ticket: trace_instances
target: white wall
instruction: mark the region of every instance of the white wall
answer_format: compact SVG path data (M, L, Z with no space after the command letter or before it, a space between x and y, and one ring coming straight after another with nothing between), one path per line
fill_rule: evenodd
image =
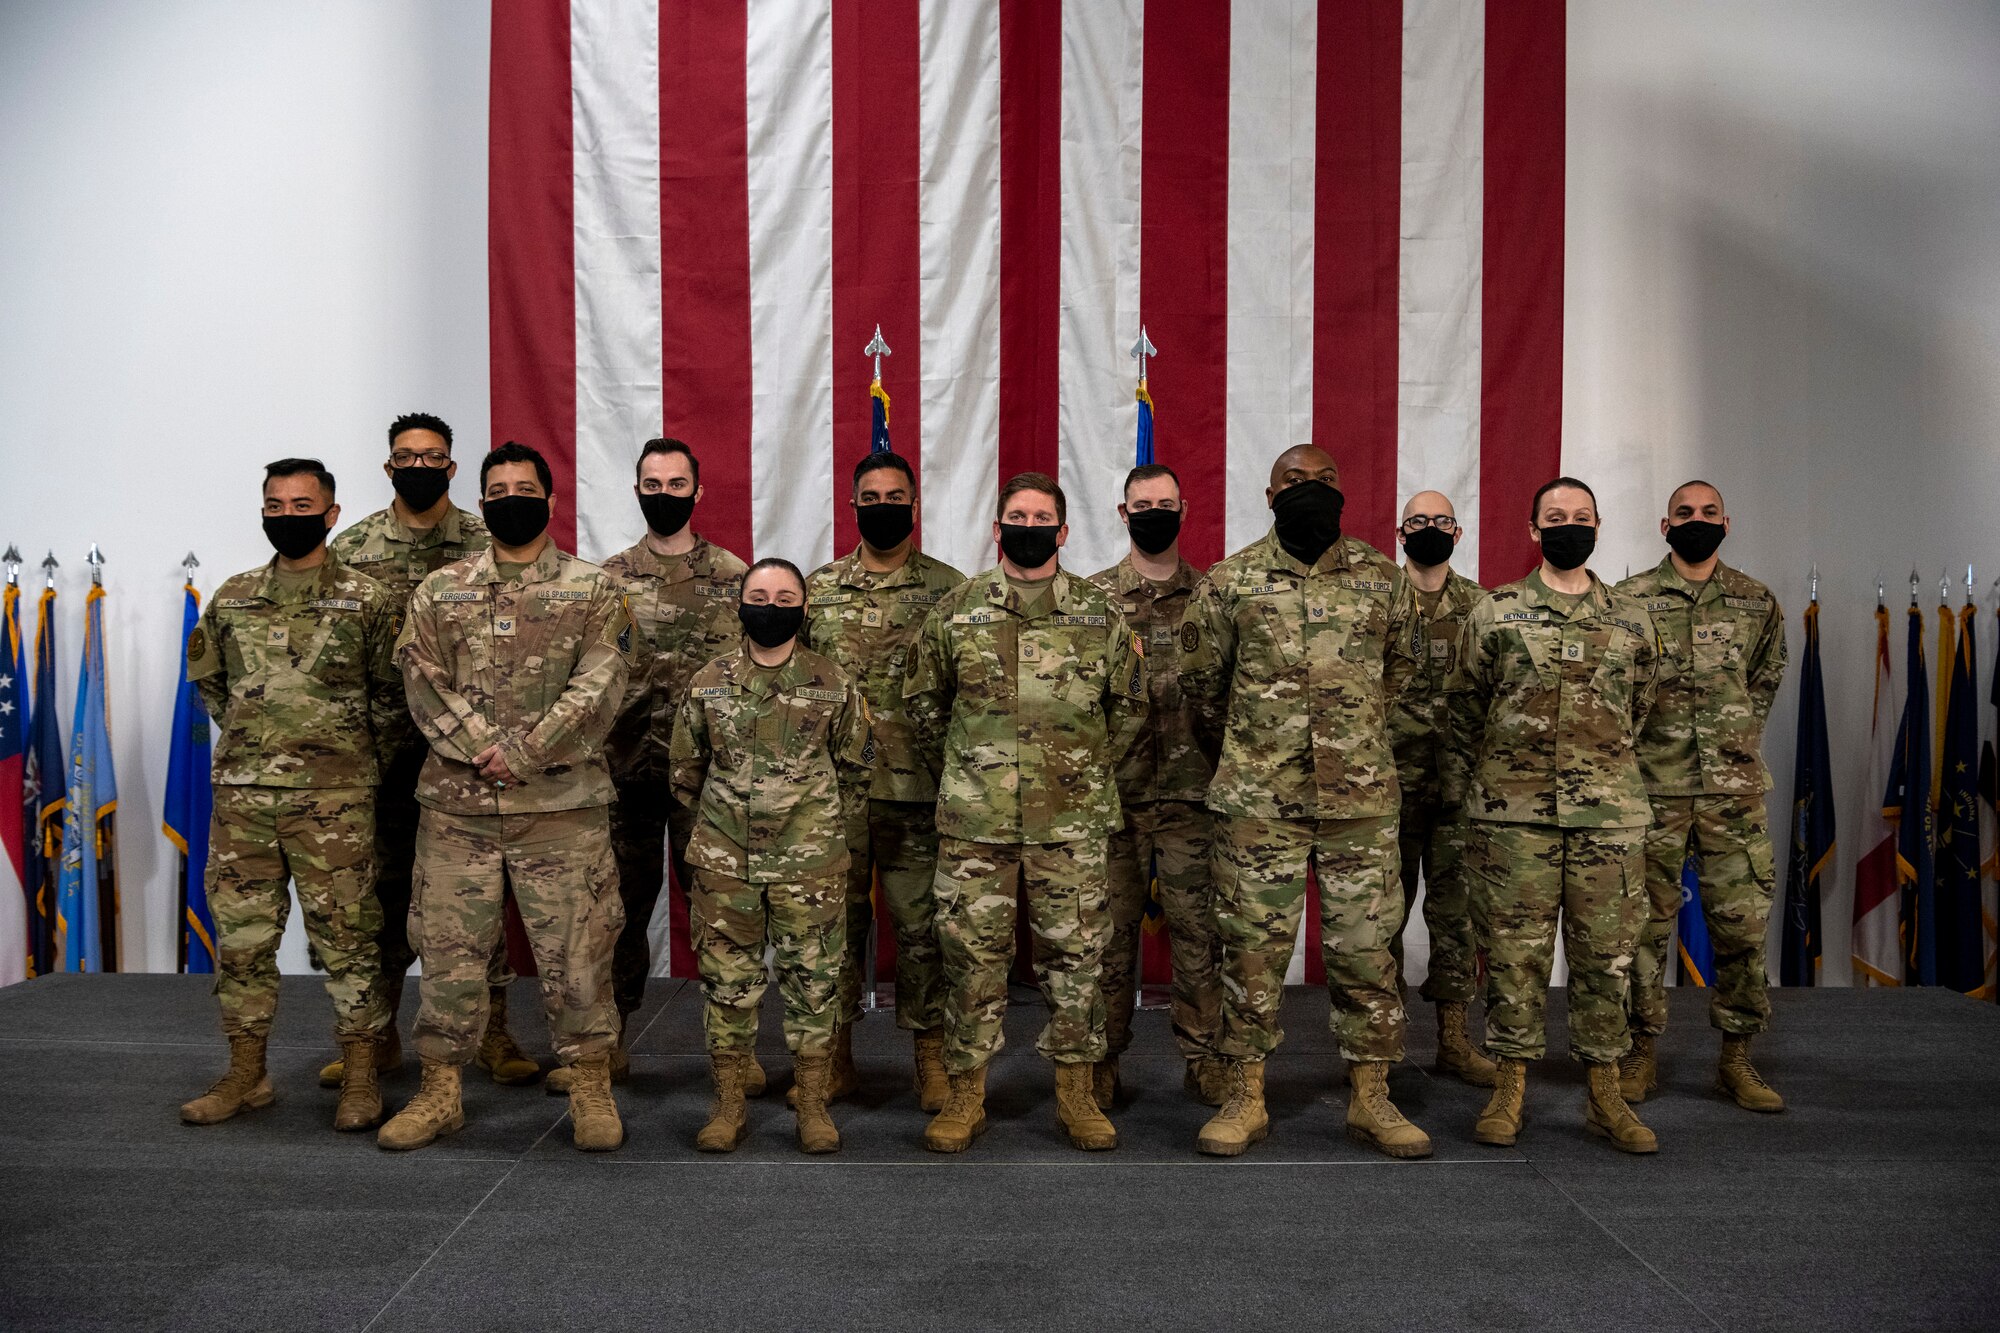
M269 6L230 0L71 0L0 7L0 424L0 543L60 559L62 716L67 739L91 542L107 556L109 672L119 782L124 961L131 971L174 968L173 851L158 832L181 611L179 558L194 548L202 590L269 557L258 524L260 464L283 455L318 455L338 475L344 514L355 518L388 502L383 428L397 412L421 408L445 416L475 459L488 439L486 208L487 5L480 0L295 0ZM295 917L283 961L304 966ZM471 499L472 478L460 477L459 501Z

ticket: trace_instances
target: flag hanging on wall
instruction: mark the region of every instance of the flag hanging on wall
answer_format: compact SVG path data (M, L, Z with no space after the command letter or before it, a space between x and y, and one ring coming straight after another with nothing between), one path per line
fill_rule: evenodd
M1929 790L1932 776L1930 703L1923 644L1924 624L1922 611L1913 604L1909 610L1906 652L1907 694L1882 807L1897 828L1896 863L1899 891L1898 924L1903 980L1912 985L1938 985L1936 932L1934 846L1935 814Z
M19 981L29 975L28 915L30 894L26 858L27 821L23 780L29 692L24 643L18 612L20 588L11 578L4 589L4 604L0 612L0 730L0 862L14 883L0 883L0 987Z
M1938 706L1944 721L1940 750L1936 860L1936 939L1938 984L1967 993L1982 995L1985 981L1985 931L1982 916L1982 867L1978 777L1979 731L1976 686L1976 627L1974 607L1968 604L1954 617L1946 610L1946 629L1953 629L1947 691Z
M210 722L197 690L186 677L186 650L183 645L168 755L168 773L163 805L162 831L179 852L180 864L177 882L179 969L189 973L212 973L215 969L214 928L205 893L205 869L208 858L208 836L212 807ZM184 646L200 622L200 595L190 581L184 588L184 614L181 641Z
M1801 676L1792 791L1791 834L1786 878L1780 974L1784 986L1816 985L1821 961L1822 875L1832 862L1836 844L1835 800L1830 770L1830 740L1827 729L1821 661L1819 605L1815 599L1804 612L1805 652Z
M1898 735L1893 680L1889 611L1879 603L1875 613L1874 675L1863 825L1855 871L1852 910L1851 961L1856 985L1898 985L1902 979L1896 821L1884 798L1894 769Z
M871 412L871 432L870 453L892 452L889 427L890 423L890 397L878 378L870 386Z
M34 692L28 745L24 754L23 783L25 888L29 893L29 976L47 975L57 969L59 961L55 946L55 913L66 791L66 755L59 727L56 672L56 590L48 586L39 597L35 643Z
M116 781L110 740L102 605L107 593L94 585L85 602L85 633L68 769L68 789L62 823L60 873L56 904L56 952L63 971L105 972L118 970L118 909L115 844Z
M1679 984L1706 987L1713 985L1715 974L1714 954L1703 907L1696 860L1691 857L1683 865L1681 904L1677 917L1676 929L1680 963Z

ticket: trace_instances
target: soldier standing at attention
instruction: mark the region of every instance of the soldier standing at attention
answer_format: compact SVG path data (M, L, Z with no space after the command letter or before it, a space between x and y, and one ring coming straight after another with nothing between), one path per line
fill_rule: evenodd
M805 1153L835 1153L841 1140L827 1108L843 946L848 852L844 829L861 815L873 767L867 702L838 664L798 644L806 612L804 576L789 561L766 558L752 567L743 581L742 647L705 665L694 677L680 710L670 752L675 800L698 815L687 855L696 875L690 901L691 927L702 978L704 1026L717 1095L715 1110L695 1141L702 1151L732 1151L747 1135L744 1083L765 988L768 945L783 1002L785 1042L794 1055L798 1144Z
M1769 587L1720 562L1717 552L1730 527L1721 496L1709 482L1689 481L1673 491L1661 529L1671 551L1658 567L1622 581L1618 590L1644 603L1674 666L1638 739L1638 752L1653 813L1645 850L1649 911L1636 948L1631 999L1633 1047L1622 1064L1623 1092L1629 1102L1643 1101L1657 1086L1656 1037L1666 1026L1665 972L1682 897L1682 863L1693 853L1717 971L1709 992L1711 1023L1723 1033L1717 1088L1746 1109L1773 1114L1786 1106L1749 1060L1750 1039L1769 1027L1765 941L1776 876L1764 796L1773 783L1761 753L1764 728L1788 660L1783 615Z
M277 554L271 564L223 582L187 642L187 671L219 729L214 753L211 852L204 882L216 930L217 994L230 1051L229 1071L204 1094L181 1107L188 1124L211 1125L275 1100L264 1057L280 989L276 958L289 909L287 882L294 882L308 938L324 966L344 1065L335 1129L369 1129L382 1118L374 1051L391 1014L384 998L377 942L382 911L374 892L373 821L381 754L407 721L392 655L398 625L395 601L383 587L327 551L326 539L339 514L333 477L318 460L293 458L268 464L263 489L263 528Z
M446 422L425 412L398 416L388 427L389 458L383 467L396 493L391 505L351 525L329 544L334 556L383 584L400 622L415 587L438 568L486 548L490 539L479 517L452 504L447 491L457 469L451 457L452 433ZM408 721L404 707L392 749L384 751L384 771L376 795L375 845L376 893L384 912L379 942L389 1023L376 1053L378 1071L401 1068L402 1052L396 1021L408 968L416 958L407 935L418 810L415 787L429 745ZM503 940L489 963L490 1019L474 1061L502 1085L533 1084L543 1071L514 1041L506 1025L506 993L514 977ZM338 1086L343 1078L343 1064L337 1059L319 1072L322 1086Z
M1467 1012L1476 993L1477 953L1462 862L1467 828L1462 810L1444 805L1440 785L1440 750L1450 737L1443 699L1465 617L1486 590L1454 570L1449 563L1462 532L1450 499L1437 491L1414 494L1403 508L1399 532L1407 561L1392 618L1405 627L1390 665L1389 731L1401 789L1399 836L1402 894L1405 922L1422 876L1424 888L1424 918L1430 939L1429 969L1420 994L1437 1006L1439 1069L1475 1086L1494 1087L1496 1067L1467 1040ZM1400 973L1402 959L1400 934L1394 944Z
M948 1100L924 1132L925 1147L938 1152L963 1152L983 1129L986 1067L1000 1048L1014 943L1017 885L1026 893L1037 978L1051 1013L1037 1048L1056 1065L1057 1113L1075 1147L1092 1151L1115 1148L1116 1132L1093 1098L1093 1066L1105 1058L1105 1013L1098 975L1108 931L1107 845L1121 817L1113 770L1143 726L1146 710L1143 647L1099 588L1058 568L1058 550L1067 539L1066 500L1052 477L1031 471L1014 476L1000 491L994 528L1001 564L958 587L938 605L924 625L904 690L909 712L931 772L939 775L936 914L946 988Z
M574 1143L583 1150L613 1150L624 1132L609 1085L609 1056L617 1034L610 988L610 956L623 919L609 834L610 777L602 748L626 684L632 640L622 592L602 570L559 550L546 532L553 505L550 469L537 451L509 441L488 454L481 465L482 511L492 537L491 549L438 571L417 587L397 649L411 713L431 746L416 793L421 804L411 928L423 965L415 1043L424 1063L420 1091L377 1135L383 1148L415 1149L463 1126L460 1073L487 1027L489 959L501 935L503 896L512 890L533 949L556 1054L573 1072L569 1094Z
M853 552L818 569L809 580L804 644L843 668L867 701L873 720L873 776L846 832L851 857L846 884L846 965L842 968L830 1097L852 1093L857 1082L852 1053L852 1026L860 1020L867 946L872 926L872 890L877 874L896 938L895 979L896 1023L914 1034L915 1084L922 1110L941 1111L949 1088L944 1065L944 987L936 938L933 882L937 857L936 781L915 742L902 695L909 659L925 618L946 593L964 581L959 571L915 549L913 536L918 507L914 470L906 459L887 451L866 455L856 466L851 500L861 540Z
M698 461L690 447L677 439L647 440L637 461L635 493L648 530L637 543L605 560L603 570L623 588L635 632L635 665L607 747L616 794L610 817L625 919L613 962L613 985L620 1035L611 1057L612 1080L622 1083L630 1071L624 1026L641 1005L651 964L649 929L671 854L674 878L686 890L690 885L685 851L695 826L695 812L674 800L668 775L668 754L674 718L693 673L740 640L736 608L745 564L737 556L697 536L690 519L702 496ZM567 1092L569 1075L557 1070L547 1083L551 1094ZM756 1070L756 1093L763 1091L762 1070ZM671 852L662 851L671 828Z
M1181 557L1178 541L1186 510L1177 477L1167 465L1151 464L1134 468L1127 476L1119 509L1130 538L1130 552L1118 564L1092 577L1145 643L1150 707L1146 727L1116 769L1124 825L1112 834L1109 853L1111 930L1101 974L1107 1009L1107 1059L1097 1066L1095 1091L1100 1108L1110 1110L1119 1090L1118 1060L1130 1044L1132 1015L1137 997L1142 923L1151 880L1156 876L1172 949L1172 1026L1185 1063L1184 1087L1206 1105L1220 1105L1225 1094L1218 1048L1221 990L1209 866L1212 837L1211 817L1203 804L1216 756L1200 742L1195 710L1178 680L1182 623L1201 573Z
M1651 816L1634 744L1652 706L1658 667L1657 636L1643 606L1602 582L1586 567L1600 522L1591 490L1581 481L1561 476L1535 493L1530 526L1543 558L1539 569L1481 599L1467 619L1447 694L1454 741L1445 751L1444 800L1463 806L1472 822L1466 856L1475 918L1488 951L1488 1053L1497 1060L1496 1089L1474 1127L1479 1142L1512 1146L1520 1133L1526 1064L1546 1053L1545 1008L1559 922L1568 962L1570 1050L1589 1069L1585 1127L1625 1152L1654 1153L1658 1143L1620 1095L1618 1062L1629 1046L1625 1008L1632 954L1643 909L1642 839Z
M1393 619L1398 572L1375 548L1340 532L1344 504L1333 459L1304 443L1285 451L1273 464L1266 496L1274 516L1273 532L1210 569L1198 589L1183 629L1182 680L1222 729L1221 757L1206 805L1218 817L1213 865L1216 925L1223 949L1222 1053L1227 1059L1228 1098L1197 1136L1200 1152L1236 1156L1268 1134L1264 1063L1282 1040L1279 1018L1285 974L1300 925L1310 869L1317 870L1325 970L1335 1030L1351 1086L1346 1118L1348 1137L1393 1157L1427 1157L1431 1140L1396 1109L1388 1094L1387 1068L1402 1058L1405 1017L1390 944L1403 925L1397 839L1398 787L1386 722L1385 665L1405 626Z

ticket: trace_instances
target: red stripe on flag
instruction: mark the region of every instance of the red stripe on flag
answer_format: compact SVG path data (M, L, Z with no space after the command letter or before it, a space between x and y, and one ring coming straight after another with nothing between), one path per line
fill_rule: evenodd
M491 38L489 120L489 345L492 443L513 439L540 449L551 466L558 499L550 529L559 546L574 551L576 536L575 279L573 245L573 146L569 5L563 0L521 0L494 8Z
M1000 274L998 471L1002 480L1026 469L1056 474L1058 469L1058 361L1060 318L1060 223L1061 6L1058 0L1000 0Z
M663 425L665 435L686 440L701 458L703 498L693 525L703 536L744 557L751 558L751 353L746 102L746 0L661 0L659 15Z
M1316 81L1313 337L1313 441L1335 458L1345 499L1343 530L1386 551L1392 550L1397 514L1398 350L1401 174L1402 8L1400 0L1356 0L1319 6Z
M1480 581L1492 587L1524 575L1537 561L1527 532L1527 512L1535 489L1561 471L1565 122L1565 6L1563 0L1511 0L1486 7L1482 321Z
M870 448L872 361L862 353L878 323L894 354L884 361L884 384L892 399L891 437L904 457L917 458L921 407L919 185L920 161L918 0L835 0L832 13L833 321L834 523L836 556L849 550L859 541L850 503L852 470Z
M1186 495L1197 498L1181 538L1185 555L1200 569L1224 556L1226 456L1230 7L1205 0L1150 0L1145 6L1142 108L1140 309L1153 342L1165 351L1157 393L1162 406L1157 444L1159 460L1175 467Z

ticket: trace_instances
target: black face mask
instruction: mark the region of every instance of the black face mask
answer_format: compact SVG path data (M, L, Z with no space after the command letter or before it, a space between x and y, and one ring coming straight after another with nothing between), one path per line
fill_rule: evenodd
M768 649L776 648L796 637L803 623L805 609L801 606L782 606L774 604L757 604L739 603L738 616L745 632L758 646Z
M450 482L449 469L420 466L391 467L392 485L396 493L413 512L421 513L428 510L447 494Z
M1450 559L1455 549L1456 537L1435 527L1428 527L1405 536L1403 543L1404 550L1413 563L1420 566L1433 567L1444 563Z
M1003 553L1012 564L1021 569L1035 569L1045 565L1056 556L1059 525L1029 525L1001 523L1000 545Z
M910 536L914 528L914 508L911 504L877 503L856 506L855 512L857 525L862 540L875 551L893 550Z
M549 520L549 501L544 497L525 495L508 495L484 501L482 508L485 521L494 539L502 545L518 548L530 543L543 533Z
M1308 480L1280 490L1271 502L1276 534L1283 549L1305 564L1312 565L1340 537L1345 495L1335 487L1316 480Z
M1673 551L1689 564L1700 564L1715 554L1726 534L1723 524L1695 520L1668 527L1666 540Z
M1541 528L1540 534L1542 554L1549 564L1560 570L1572 570L1586 563L1594 551L1598 532L1594 526L1582 524L1566 524Z
M326 512L314 514L295 514L267 515L262 518L263 531L275 550L287 559L297 560L309 555L325 541L329 531L326 520Z
M1128 512L1127 525L1131 540L1138 549L1149 555L1159 555L1170 547L1178 538L1182 518L1181 511L1156 508Z
M639 502L649 529L659 536L670 537L680 532L689 522L696 502L692 495L675 495L664 492L640 493Z

